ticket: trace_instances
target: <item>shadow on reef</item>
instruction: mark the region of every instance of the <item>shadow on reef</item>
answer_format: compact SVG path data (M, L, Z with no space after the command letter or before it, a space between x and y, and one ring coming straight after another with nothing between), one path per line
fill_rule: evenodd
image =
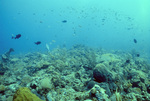
M61 48L57 48L47 53L40 53L38 52L19 55L9 55L14 49L10 49L9 51L2 55L2 59L0 62L0 71L1 69L0 76L0 100L7 101L15 101L18 99L24 100L28 99L28 97L34 101L40 101L44 100L49 101L94 101L125 101L129 100L130 101L134 100L143 101L141 100L150 101L150 72L148 71L150 68L150 64L148 64L147 60L141 57L134 55L138 53L118 51L111 50L113 51L107 51L103 49L96 49L87 47L83 45L74 45L71 49ZM22 97L26 95L26 98Z

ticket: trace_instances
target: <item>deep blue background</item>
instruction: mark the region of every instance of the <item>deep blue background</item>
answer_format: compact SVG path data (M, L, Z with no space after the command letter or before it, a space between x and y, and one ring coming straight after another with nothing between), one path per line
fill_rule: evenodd
M48 44L51 49L58 47L66 46L68 48L75 44L84 44L91 47L98 47L108 49L115 49L130 50L134 49L143 53L149 54L150 50L150 41L149 43L150 37L150 12L149 14L150 6L150 1L148 0L87 0L0 0L0 54L2 54L10 48L14 48L16 54L23 53L38 51L42 52L47 51L45 45ZM17 34L22 34L22 37L19 39L11 39L12 34L16 35ZM43 43L37 46L33 43L36 41L40 41ZM135 37L137 39L137 43L132 42ZM67 23L62 23L63 20L67 20Z

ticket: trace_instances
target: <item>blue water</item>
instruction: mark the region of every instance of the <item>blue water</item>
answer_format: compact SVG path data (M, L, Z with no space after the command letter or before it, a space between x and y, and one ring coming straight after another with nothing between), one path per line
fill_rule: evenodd
M69 48L75 44L83 44L87 46L99 48L121 50L127 50L129 51L133 49L142 52L140 53L145 53L149 54L150 50L150 41L149 43L150 35L150 12L149 14L150 6L150 1L148 0L103 0L0 0L0 54L2 54L9 50L9 48L12 48L16 51L12 54L15 54L33 52L43 52L47 51L46 44L48 44L51 50L58 47L64 47ZM22 34L21 38L17 39L11 39L12 35ZM33 43L37 41L43 42L39 45ZM133 39L137 39L137 43L133 43ZM64 23L61 21L65 20L68 22Z

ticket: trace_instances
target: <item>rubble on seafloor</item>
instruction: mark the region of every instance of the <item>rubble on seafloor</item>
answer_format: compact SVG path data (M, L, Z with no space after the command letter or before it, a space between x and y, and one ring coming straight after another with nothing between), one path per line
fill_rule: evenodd
M150 101L150 78L149 80L150 74L149 70L150 68L150 64L148 64L147 60L141 57L136 57L133 53L127 52L115 51L109 52L102 49L92 49L88 47L80 45L77 45L69 49L62 48L64 49L57 48L47 53L40 53L38 52L19 55L10 55L9 60L5 61L1 60L0 63L0 101L61 101Z

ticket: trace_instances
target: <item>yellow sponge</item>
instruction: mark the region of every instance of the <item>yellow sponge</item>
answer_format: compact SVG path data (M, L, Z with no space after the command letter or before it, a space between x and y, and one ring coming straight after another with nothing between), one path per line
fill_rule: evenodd
M21 87L23 88L19 88L16 92L13 97L13 101L45 101L43 100L42 100L34 94L26 87Z

